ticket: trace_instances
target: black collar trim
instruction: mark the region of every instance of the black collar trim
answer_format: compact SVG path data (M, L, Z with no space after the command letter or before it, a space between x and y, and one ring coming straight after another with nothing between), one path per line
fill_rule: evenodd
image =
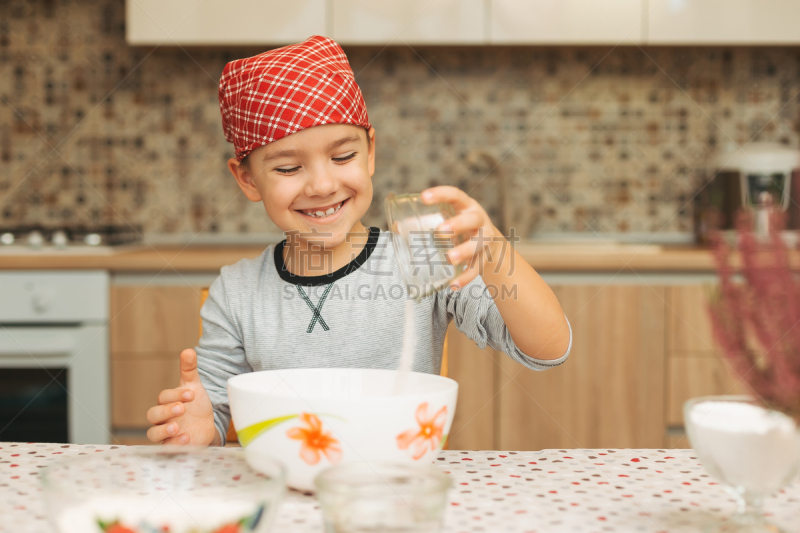
M338 280L357 270L368 260L375 248L380 234L380 229L375 227L370 227L367 243L357 257L341 268L329 274L324 274L316 276L301 276L293 274L287 269L283 257L283 249L286 243L286 239L282 241L275 246L274 253L274 261L276 269L281 279L286 282L296 285L309 286L321 286L329 284Z

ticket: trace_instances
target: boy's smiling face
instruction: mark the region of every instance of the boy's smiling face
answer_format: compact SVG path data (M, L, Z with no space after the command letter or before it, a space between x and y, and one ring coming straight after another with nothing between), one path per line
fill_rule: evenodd
M318 233L313 241L324 243L326 249L331 249L343 243L348 232L362 230L360 221L371 204L373 191L371 178L374 173L375 142L373 128L367 133L363 127L344 124L328 124L305 129L252 151L247 158L247 165L242 165L234 159L229 160L228 167L249 200L263 202L268 216L283 232L298 231L302 234Z

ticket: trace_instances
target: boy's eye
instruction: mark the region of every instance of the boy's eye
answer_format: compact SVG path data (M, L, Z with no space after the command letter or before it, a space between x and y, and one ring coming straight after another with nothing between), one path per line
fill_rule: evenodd
M293 173L300 169L300 165L295 167L287 168L276 168L275 170L280 173L289 174Z
M342 157L336 157L332 158L333 161L338 162L342 162L350 160L354 158L356 154L356 152L350 152L352 153L346 155Z

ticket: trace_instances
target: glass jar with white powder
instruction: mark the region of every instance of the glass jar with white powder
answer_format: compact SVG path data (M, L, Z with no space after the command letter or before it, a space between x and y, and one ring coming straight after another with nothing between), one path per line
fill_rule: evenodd
M385 209L389 230L393 233L392 240L400 270L408 289L410 297L419 300L447 286L467 268L464 263L456 265L451 264L446 257L447 252L465 241L464 237L451 231L435 231L439 225L456 214L452 206L445 203L423 204L420 194L399 194L389 193L385 200Z
M711 396L689 399L684 406L684 419L689 438L698 458L710 474L724 483L729 493L735 497L738 509L732 520L720 523L715 530L721 532L779 532L775 526L766 522L761 510L764 498L779 491L796 476L800 467L800 434L794 420L787 415L761 406L757 400L748 396Z

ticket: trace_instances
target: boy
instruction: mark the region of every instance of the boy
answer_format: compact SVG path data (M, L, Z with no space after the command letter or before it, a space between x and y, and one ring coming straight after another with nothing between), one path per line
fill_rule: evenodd
M390 242L391 233L364 227L360 221L372 202L372 178L375 168L375 131L369 123L364 100L343 50L331 39L315 36L307 41L229 63L222 73L219 95L224 130L236 153L227 166L248 199L262 203L270 219L287 234L287 240L269 248L259 257L222 268L202 309L203 335L196 350L186 349L180 355L181 379L178 388L161 391L157 405L148 411L148 437L155 442L174 444L224 445L230 417L226 379L243 372L284 368L325 367L397 368L402 345L405 301L408 297ZM472 238L449 251L450 263L468 262L469 268L449 287L413 305L416 337L414 371L439 373L445 332L450 319L482 348L489 344L530 368L541 370L563 363L571 345L571 329L554 295L533 269L511 248L480 205L455 187L441 186L423 191L424 203L451 203L457 214L437 229L483 239L484 245Z

